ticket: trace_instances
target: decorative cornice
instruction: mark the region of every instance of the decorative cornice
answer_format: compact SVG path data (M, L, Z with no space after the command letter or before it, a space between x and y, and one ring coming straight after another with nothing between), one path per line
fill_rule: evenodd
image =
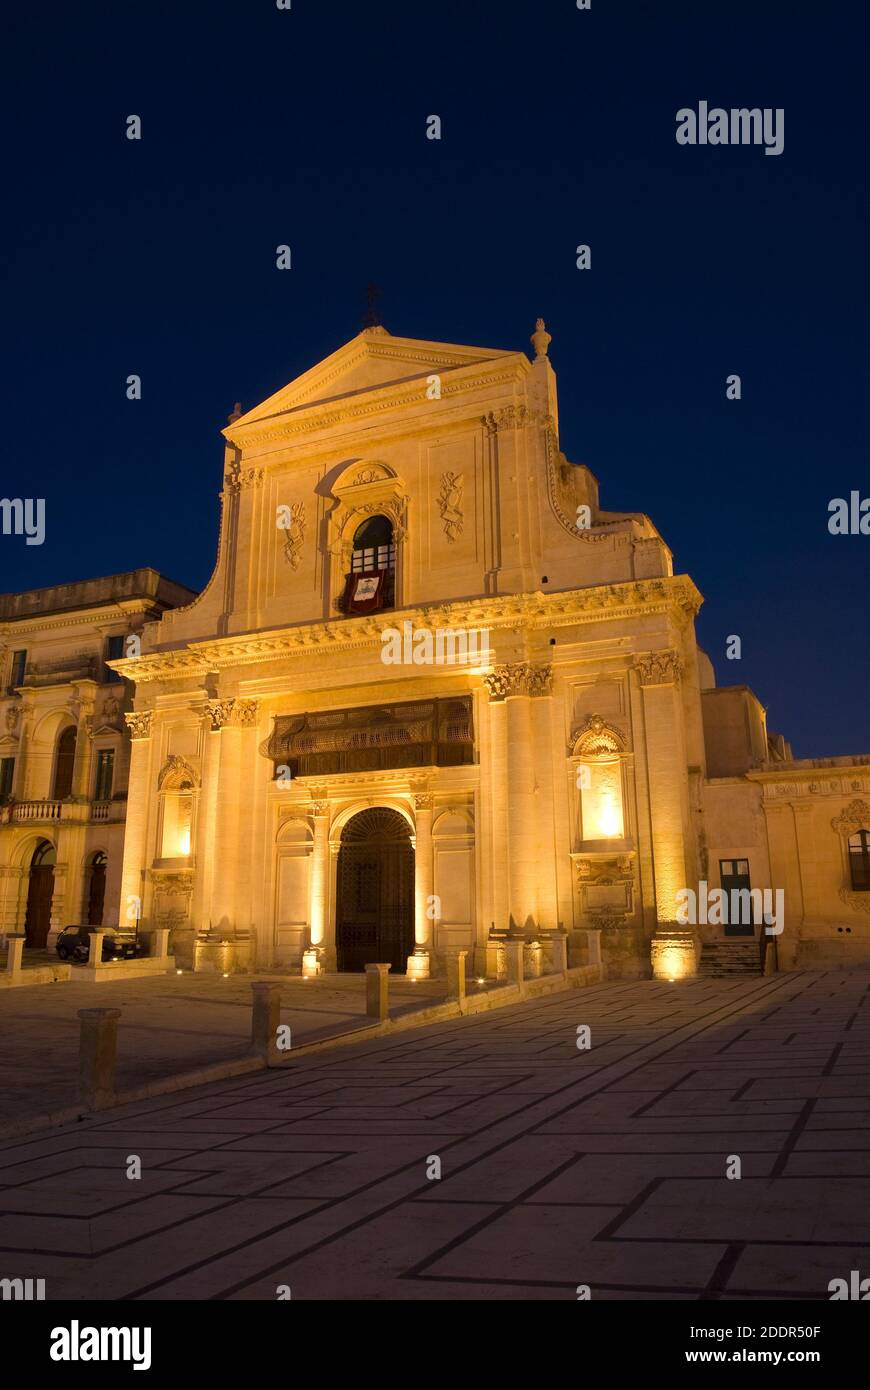
M124 718L132 740L137 740L149 738L151 734L153 711L135 711L125 713Z
M640 684L645 687L675 684L680 680L682 673L682 663L677 652L673 650L662 650L638 657L634 663Z
M180 680L235 666L282 659L294 654L323 655L381 645L381 630L395 625L398 617L432 629L490 630L522 628L531 632L614 619L672 614L697 591L688 576L680 575L551 593L521 594L393 610L382 615L313 622L289 628L189 643L187 647L115 662L114 667L125 677L138 685L154 681Z
M221 432L231 444L244 452L265 444L283 441L298 435L307 435L395 411L398 415L412 405L427 406L418 378L399 387L373 388L352 397L345 403L315 401L289 407L285 412L264 420L229 426ZM481 389L505 384L506 380L522 380L532 367L523 353L510 353L500 362L487 359L485 371L473 372L468 364L446 363L454 379L442 381L441 401L468 395ZM421 425L426 429L432 428L431 408L421 416ZM438 367L432 358L423 353L420 358L421 367Z

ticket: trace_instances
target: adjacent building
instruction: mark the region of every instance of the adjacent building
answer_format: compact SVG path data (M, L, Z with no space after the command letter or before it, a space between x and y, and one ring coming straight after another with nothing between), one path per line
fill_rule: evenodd
M130 739L123 713L130 708L130 687L106 662L134 650L146 622L156 621L169 605L192 598L191 591L146 568L129 573L0 596L0 932L25 932L28 948L46 948L62 927L75 923L118 924Z

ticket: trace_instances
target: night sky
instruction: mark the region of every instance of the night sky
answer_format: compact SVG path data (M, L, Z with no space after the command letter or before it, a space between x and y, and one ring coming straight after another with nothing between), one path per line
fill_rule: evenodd
M382 320L393 334L527 351L536 316L545 316L559 382L562 449L599 475L603 507L648 512L705 597L698 630L722 684L751 684L799 756L870 752L867 537L828 534L828 500L870 490L865 412L868 395L868 21L866 5L792 0L594 0L586 13L572 0L356 0L295 0L287 13L268 0L29 4L5 19L3 289L11 351L5 369L4 495L46 498L46 543L0 535L0 588L14 590L148 566L200 588L215 564L223 427L236 399L248 409L359 332L368 281L382 285ZM767 157L762 147L680 147L675 140L677 110L710 105L784 108L784 153ZM725 377L741 374L743 400L726 401ZM592 245L592 271L575 269L577 244ZM742 661L725 661L727 635L742 637ZM276 270L275 247L292 246L293 270ZM142 116L143 140L125 139L126 116ZM126 400L128 374L142 375L143 400ZM426 140L428 115L443 119L442 141Z

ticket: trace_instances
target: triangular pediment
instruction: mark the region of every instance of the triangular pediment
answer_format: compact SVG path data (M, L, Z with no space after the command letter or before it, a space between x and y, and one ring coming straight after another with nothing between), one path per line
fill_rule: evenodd
M338 350L251 410L235 420L225 433L234 433L238 428L288 415L314 406L342 400L427 376L519 356L515 352L395 337L382 328L366 329Z

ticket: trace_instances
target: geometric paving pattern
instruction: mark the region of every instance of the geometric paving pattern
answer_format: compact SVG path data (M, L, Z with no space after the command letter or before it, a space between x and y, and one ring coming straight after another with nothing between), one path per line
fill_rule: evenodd
M870 972L819 971L736 979L604 984L307 1057L289 1066L127 1106L67 1127L0 1143L0 1277L45 1278L47 1299L275 1299L278 1285L290 1285L293 1299L576 1299L577 1285L589 1285L593 1299L827 1299L829 1280L870 1269ZM125 1176L130 1154L142 1159L142 1179ZM591 1027L591 1050L576 1048L579 1025ZM725 1175L735 1156L743 1168L739 1181ZM441 1161L441 1180L427 1178L434 1157Z

